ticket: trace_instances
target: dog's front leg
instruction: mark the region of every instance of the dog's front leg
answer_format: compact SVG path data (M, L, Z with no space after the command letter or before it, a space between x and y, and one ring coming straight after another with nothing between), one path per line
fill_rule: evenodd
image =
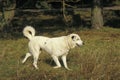
M65 68L68 70L72 70L70 69L69 69L67 65L66 58L67 55L64 55L61 57Z
M52 57L57 66L53 67L56 68L60 68L61 66L60 62L59 61L57 56L53 55L52 56Z

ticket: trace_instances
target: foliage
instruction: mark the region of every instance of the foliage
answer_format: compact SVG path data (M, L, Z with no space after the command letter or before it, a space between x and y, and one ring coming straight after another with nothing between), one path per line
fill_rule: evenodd
M29 9L34 8L39 8L37 9L39 13L39 10L41 14L42 13L44 12L45 15L47 11L48 15L51 11L53 15L54 14L55 14L57 13L55 12L60 13L56 15L62 15L65 23L68 26L74 26L74 24L79 23L83 22L82 21L80 19L81 17L80 18L79 16L81 16L81 15L78 16L78 15L77 14L77 19L77 20L75 19L76 18L76 14L73 12L76 10L82 10L82 8L86 10L86 8L84 7L90 8L92 4L92 0L89 1L89 2L86 0L64 0L60 1L62 0L58 1L50 0L29 0L25 1L21 0L4 0L3 3L1 1L0 5L1 3L0 7L1 7L3 11L0 12L0 25L3 26L6 24L7 24L13 19L14 13L13 9L14 9L16 5L18 9L21 8L25 9L25 8ZM116 0L114 1L110 0L99 0L103 2L102 5L107 6L110 4L114 4L115 2L115 6L117 1L118 2L120 1ZM100 15L96 16L94 18L99 18ZM8 16L7 12L8 14L9 11L9 14L12 14ZM100 25L103 25L103 21L101 21L102 24ZM63 2L61 2L64 1L64 5L63 7ZM119 12L115 12L118 14L119 14ZM78 20L80 20L78 23L78 21L76 21ZM117 4L118 6L119 4L119 3ZM102 20L102 18L99 19ZM94 20L96 21L98 19ZM94 10L93 12L95 13ZM4 6L3 4L4 2ZM79 9L77 8L81 8ZM101 12L100 10L99 12ZM93 22L92 20L91 22ZM57 5L58 4L60 5Z

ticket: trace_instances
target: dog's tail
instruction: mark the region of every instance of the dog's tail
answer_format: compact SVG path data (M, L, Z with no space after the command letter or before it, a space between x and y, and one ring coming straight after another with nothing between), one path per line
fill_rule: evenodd
M24 36L28 38L30 41L35 35L35 29L31 26L26 26L23 30L23 32Z

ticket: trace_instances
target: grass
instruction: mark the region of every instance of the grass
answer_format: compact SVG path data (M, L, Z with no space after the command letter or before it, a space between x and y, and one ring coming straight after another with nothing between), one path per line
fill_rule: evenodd
M50 56L45 52L41 53L38 63L39 70L35 70L33 66L32 67L32 62L33 60L31 56L24 65L21 62L25 55L25 54L28 50L27 46L28 42L28 40L27 39L23 37L18 39L14 39L0 40L0 80L120 80L120 29L108 28L104 28L100 30L91 30L87 29L83 30L74 30L71 32L78 33L81 37L81 38L85 43L85 45L80 47L77 47L71 50L70 51L67 59L68 61L68 66L73 70L71 71L67 71L62 65L62 68L57 69L53 69L53 67L55 64ZM44 33L43 35L51 37L65 35L69 33L66 31L60 31L58 32L56 31L50 34ZM54 34L56 35L51 35Z

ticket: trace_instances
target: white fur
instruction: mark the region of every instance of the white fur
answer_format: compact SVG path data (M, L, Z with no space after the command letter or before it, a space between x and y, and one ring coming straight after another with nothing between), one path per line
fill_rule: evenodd
M67 65L66 58L67 55L70 49L73 48L78 45L78 46L83 45L83 41L80 39L79 35L75 34L71 34L66 36L57 37L53 38L50 38L42 36L35 36L35 30L34 28L30 26L26 26L23 31L24 36L25 36L30 40L28 44L29 52L30 53L26 53L26 55L22 62L23 64L27 59L27 58L31 56L32 55L34 59L33 65L37 70L38 68L37 63L39 55L41 52L40 50L42 49L49 53L53 59L57 66L53 67L56 68L62 67L61 66L61 65L58 59L58 58L60 55L63 62L65 68L69 70L70 70Z

